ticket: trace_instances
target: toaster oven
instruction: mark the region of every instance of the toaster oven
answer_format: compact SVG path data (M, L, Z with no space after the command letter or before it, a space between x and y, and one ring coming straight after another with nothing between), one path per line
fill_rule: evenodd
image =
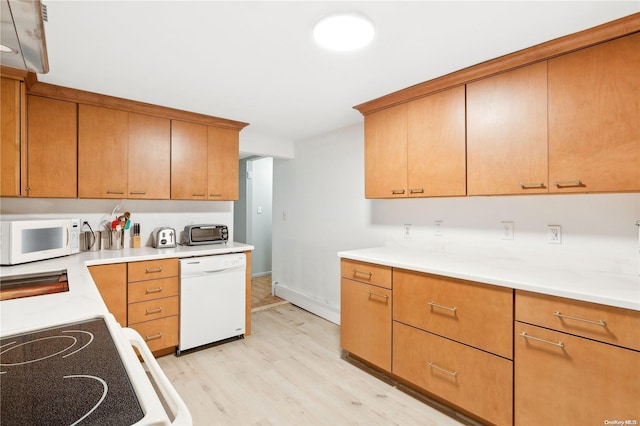
M226 225L214 224L201 224L199 225L191 225L185 226L183 236L183 244L190 246L224 243L228 242L228 228Z

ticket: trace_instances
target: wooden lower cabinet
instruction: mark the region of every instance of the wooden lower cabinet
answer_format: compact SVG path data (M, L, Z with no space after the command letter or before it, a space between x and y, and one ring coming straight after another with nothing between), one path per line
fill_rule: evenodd
M343 278L341 278L341 347L356 356L388 372L391 372L391 324L392 292L388 289Z
M640 353L635 351L527 324L516 322L514 352L515 424L519 426L553 424L588 425L619 424L629 421L637 423L640 419Z
M127 263L112 264L92 266L88 267L90 273L109 312L113 314L116 319L121 326L127 326Z
M393 321L393 374L428 392L438 399L454 405L460 409L493 424L502 425L512 425L513 411L513 401L512 392L513 386L512 371L513 365L511 361L401 323Z
M178 345L179 327L179 317L176 315L155 320L143 322L135 324L128 325L137 331L142 337L152 352L160 351Z

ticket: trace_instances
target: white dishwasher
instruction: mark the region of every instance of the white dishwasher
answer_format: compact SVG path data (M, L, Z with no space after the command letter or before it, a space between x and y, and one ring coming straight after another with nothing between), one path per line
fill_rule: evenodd
M185 258L180 260L180 327L179 344L177 354L183 351L245 334L246 257L244 253Z

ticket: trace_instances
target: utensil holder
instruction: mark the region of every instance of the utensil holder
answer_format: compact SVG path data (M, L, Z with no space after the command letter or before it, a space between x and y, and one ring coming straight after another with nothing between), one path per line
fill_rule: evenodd
M112 250L119 250L123 249L124 245L124 230L118 231L112 230L107 232L107 237L105 240L106 248Z

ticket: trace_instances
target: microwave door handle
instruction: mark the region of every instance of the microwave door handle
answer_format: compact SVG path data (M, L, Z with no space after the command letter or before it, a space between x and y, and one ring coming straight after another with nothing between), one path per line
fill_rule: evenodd
M70 228L68 227L66 227L66 232L67 240L65 246L65 247L69 247L70 245Z

